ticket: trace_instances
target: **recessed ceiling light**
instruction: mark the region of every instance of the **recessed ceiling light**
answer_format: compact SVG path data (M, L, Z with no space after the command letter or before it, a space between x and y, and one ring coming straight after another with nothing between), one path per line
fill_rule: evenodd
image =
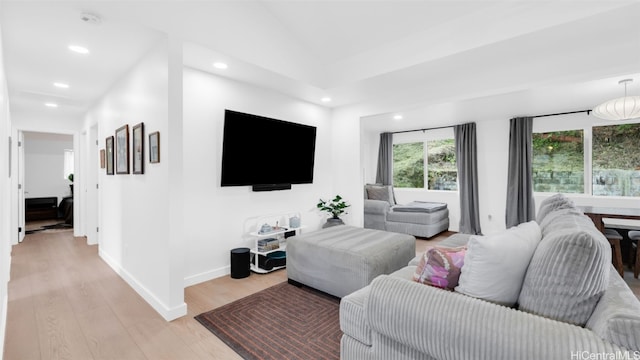
M323 102L328 103L326 102L331 102L331 98L329 97L324 97L320 100Z
M56 81L53 85L58 88L62 88L66 89L69 88L69 85L65 83L57 82Z
M403 119L403 116L398 114L399 115L394 115L393 118L395 120L399 120Z
M81 46L75 45L69 45L69 50L73 51L80 54L88 54L89 52L90 51L86 48Z
M225 63L221 62L216 62L212 64L214 65L213 66L218 69L227 69L228 67L229 66Z
M45 103L45 106L52 108L57 108L58 106L58 104L54 103Z

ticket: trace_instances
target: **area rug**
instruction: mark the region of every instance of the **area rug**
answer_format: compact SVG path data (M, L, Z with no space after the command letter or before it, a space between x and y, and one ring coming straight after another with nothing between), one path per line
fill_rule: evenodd
M272 359L340 359L340 339L342 335L339 326L339 299L306 287L298 287L284 282L216 309L198 315L194 318L245 359L267 360Z

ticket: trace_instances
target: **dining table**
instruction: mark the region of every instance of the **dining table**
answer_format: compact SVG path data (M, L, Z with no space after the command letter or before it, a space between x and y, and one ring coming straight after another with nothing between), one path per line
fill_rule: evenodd
M605 224L603 219L627 219L640 220L640 208L609 207L585 206L578 206L579 209L586 215L592 219L597 229L603 233L605 232Z
M621 219L640 220L640 208L610 207L586 206L577 206L581 211L592 220L596 228L605 235L605 229L606 227L604 219ZM624 272L622 258L622 246L619 240L609 240L613 248L613 261L614 265L621 276L624 277Z

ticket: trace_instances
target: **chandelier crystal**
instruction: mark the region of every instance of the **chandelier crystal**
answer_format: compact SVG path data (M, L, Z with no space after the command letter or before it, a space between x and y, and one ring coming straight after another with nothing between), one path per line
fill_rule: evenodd
M594 108L592 112L596 117L607 120L626 120L640 117L640 96L627 96L627 84L632 82L632 79L619 80L619 84L624 84L625 88L625 96L623 97L610 100L603 103Z

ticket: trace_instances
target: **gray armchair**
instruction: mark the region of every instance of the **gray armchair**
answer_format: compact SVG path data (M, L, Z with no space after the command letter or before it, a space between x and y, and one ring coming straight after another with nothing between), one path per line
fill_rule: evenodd
M447 205L443 203L425 202L420 202L416 201L406 205L400 205L396 204L392 186L386 185L367 184L364 190L364 227L368 228L408 234L420 237L431 237L443 231L448 230L449 222Z

